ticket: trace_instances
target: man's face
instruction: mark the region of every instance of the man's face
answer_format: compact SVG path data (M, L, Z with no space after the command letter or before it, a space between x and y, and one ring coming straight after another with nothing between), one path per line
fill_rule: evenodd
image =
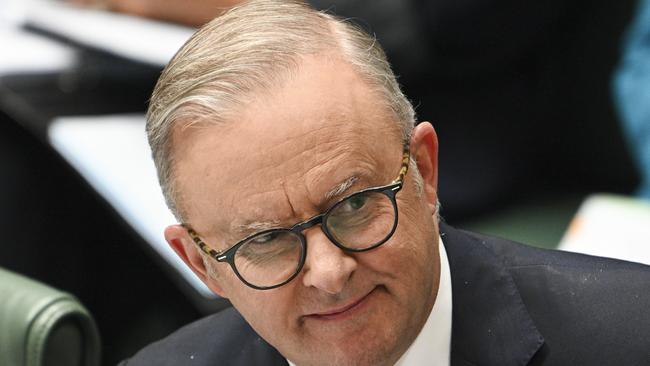
M271 227L288 227L322 212L343 196L364 188L388 184L397 176L401 162L402 145L398 128L376 94L371 91L349 66L335 57L305 57L298 70L270 96L258 96L238 119L226 125L189 128L176 134L175 141L184 141L176 151L176 174L188 222L213 249L221 251L254 232ZM213 290L228 298L255 330L286 357L298 364L376 365L391 364L405 351L420 331L435 301L439 279L438 236L432 209L436 198L417 192L410 172L398 196L399 224L392 238L377 249L360 253L346 253L331 243L318 226L306 230L307 258L302 272L291 282L279 288L263 291L248 287L238 279L226 263L212 263L217 276L203 278ZM179 240L186 251L197 251L189 236L180 234L180 227L168 228L167 238L177 250ZM199 261L189 259L185 258L202 277L206 272ZM348 185L342 182L352 183L344 192L336 192ZM425 185L436 185L426 180Z

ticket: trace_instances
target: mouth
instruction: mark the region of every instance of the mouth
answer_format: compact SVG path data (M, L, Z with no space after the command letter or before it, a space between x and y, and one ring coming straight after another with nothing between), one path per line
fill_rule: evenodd
M324 321L328 321L341 320L354 315L359 312L363 310L366 306L370 298L374 293L377 288L373 288L370 292L358 299L354 301L343 306L327 310L322 312L312 313L305 316L305 318Z

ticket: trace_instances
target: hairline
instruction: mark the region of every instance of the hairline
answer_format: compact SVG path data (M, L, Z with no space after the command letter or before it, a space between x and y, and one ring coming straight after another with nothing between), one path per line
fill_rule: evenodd
M192 127L207 126L220 126L227 128L237 123L237 119L248 105L236 105L227 112L230 118L219 121L212 121L208 118L195 118L189 121L176 120L170 127L169 132L167 152L168 152L169 172L168 176L172 203L174 208L172 211L180 222L186 222L187 215L181 203L181 196L176 179L177 162L175 158L178 151L174 140L179 137L178 132ZM307 57L321 56L335 58L350 66L353 71L369 89L370 93L380 100L388 113L393 114L392 110L388 105L387 99L380 86L376 86L374 82L363 76L357 66L350 62L340 50L331 48L325 48L319 53L298 55L297 60L293 60L292 67L281 74L282 78L276 81L284 83L292 77L292 73L299 72L302 61ZM391 138L399 138L401 143L409 140L412 126L400 120L397 114L384 119L389 126L397 125L396 134L391 134ZM253 98L259 98L272 97L275 91L260 89L251 91L249 95ZM334 187L324 196L328 199L340 193L341 187ZM343 192L350 187L343 187ZM342 181L341 185L346 184Z
M321 47L317 47L314 52L305 52L292 55L285 55L286 68L280 68L281 72L277 73L282 81L299 68L301 59L308 56L324 54L333 55L350 65L352 69L368 86L372 92L377 92L379 99L393 115L403 139L406 141L415 121L412 107L397 85L394 74L387 65L388 73L378 76L370 71L385 70L379 64L387 61L380 46L375 46L376 39L364 32L367 41L372 41L372 47L377 47L380 55L366 56L370 60L379 59L373 65L369 62L355 62L355 58L361 57L357 44L349 45L355 32L359 32L358 27L345 23L347 21L322 12L317 12L323 20L328 29L327 33L331 40ZM179 221L183 222L187 217L184 207L181 193L178 187L177 166L177 131L193 125L206 123L216 125L220 123L235 123L232 118L215 121L193 115L185 119L177 117L167 121L162 128L162 133L149 139L151 144L154 137L160 138L156 158L160 182L169 207ZM175 107L161 108L157 112L167 112L158 118L164 121L171 114L183 114L189 107L180 103ZM249 95L257 95L274 92L262 87L249 91ZM235 104L225 108L230 114L234 114L239 106ZM175 56L173 61L184 54L185 47ZM146 119L152 118L151 107ZM404 104L408 104L411 110L406 111ZM378 51L367 49L368 53Z

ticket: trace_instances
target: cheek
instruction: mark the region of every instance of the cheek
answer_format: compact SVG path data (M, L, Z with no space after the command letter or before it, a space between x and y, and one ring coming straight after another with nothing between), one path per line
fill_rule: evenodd
M428 279L432 277L435 266L434 258L436 254L434 248L436 243L435 238L430 235L426 235L426 232L415 227L408 227L404 225L402 229L397 231L389 242L373 251L364 253L356 258L373 273L378 274L376 281L385 281L385 285L394 293L402 297L408 297L413 295L413 291L417 291L417 287L427 287Z
M437 246L438 242L437 223L434 217L427 214L423 200L401 204L400 209L399 223L395 234L387 244L379 248L377 261L374 265L375 269L382 272L395 279L398 287L403 291L418 291L417 286L426 292L430 281L434 276L436 268L436 258L438 254Z
M281 288L272 290L264 291L257 290L247 287L242 283L240 287L235 283L230 289L230 295L229 299L233 305L253 328L266 339L273 339L272 335L276 333L278 329L289 329L291 325L289 320L292 319L292 308L293 304L292 297L287 291Z
M424 201L420 200L409 200L402 203L399 208L398 225L392 241L393 246L405 251L407 253L414 253L414 255L430 255L427 249L432 247L436 240L437 236L437 223L434 217L429 212Z
M269 302L261 300L259 296L251 296L244 294L239 294L239 296L233 296L229 299L233 305L249 323L255 327L263 327L264 324L260 321L271 319L266 312L268 308L262 304Z

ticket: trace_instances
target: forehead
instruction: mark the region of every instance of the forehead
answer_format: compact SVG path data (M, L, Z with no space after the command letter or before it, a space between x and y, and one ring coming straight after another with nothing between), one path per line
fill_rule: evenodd
M257 95L235 119L225 125L210 125L177 130L176 167L177 185L181 192L181 205L192 221L200 221L205 217L211 217L214 223L216 214L225 222L241 216L264 216L271 210L279 220L283 215L294 216L306 210L309 202L316 206L316 201L335 185L352 177L384 176L383 163L387 158L393 171L398 168L401 145L398 125L383 103L381 98L364 83L350 66L334 57L314 56L304 59L297 70L289 76L278 89L264 95Z

